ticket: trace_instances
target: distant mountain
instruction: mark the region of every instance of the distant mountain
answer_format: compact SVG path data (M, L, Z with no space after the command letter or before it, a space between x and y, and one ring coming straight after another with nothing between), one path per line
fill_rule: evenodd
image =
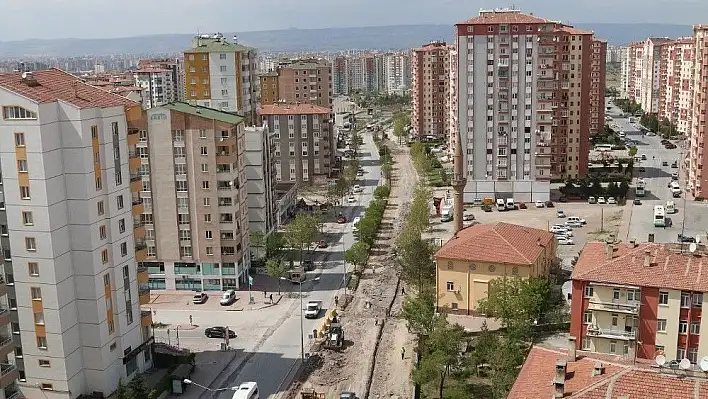
M454 29L453 25L401 25L395 26L317 29L294 29L269 31L226 33L226 37L238 36L240 42L258 48L260 52L333 51L351 49L375 49L384 50L412 48L433 40L453 41ZM20 41L0 42L0 58L9 58L43 56L69 56L92 55L170 53L178 52L188 47L192 35L180 34L169 34L111 39L31 39ZM691 26L658 24L630 24L598 23L596 24L575 24L578 28L594 30L599 37L607 40L612 44L624 44L649 37L667 37L687 36L691 34Z

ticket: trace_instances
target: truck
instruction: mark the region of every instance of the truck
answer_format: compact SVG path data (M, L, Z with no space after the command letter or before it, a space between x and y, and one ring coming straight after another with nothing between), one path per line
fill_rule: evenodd
M453 206L451 205L444 205L441 211L441 222L447 222L453 220Z
M645 183L644 179L640 179L637 181L636 190L636 194L634 194L638 197L644 197L645 195L646 181Z
M322 301L310 301L306 304L305 313L305 318L310 319L314 319L318 318L320 313L322 309Z

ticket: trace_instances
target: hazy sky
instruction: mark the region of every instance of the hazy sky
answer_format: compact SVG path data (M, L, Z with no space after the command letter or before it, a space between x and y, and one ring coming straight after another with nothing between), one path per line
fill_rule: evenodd
M214 0L2 0L2 16L0 20L0 41L20 40L30 38L98 38L136 36L145 34L210 32L217 31L229 32L297 28L314 28L436 23L441 24L453 24L478 14L479 8L490 8L512 5L484 0ZM547 18L571 23L596 22L654 22L676 24L708 23L708 0L512 0L517 8Z

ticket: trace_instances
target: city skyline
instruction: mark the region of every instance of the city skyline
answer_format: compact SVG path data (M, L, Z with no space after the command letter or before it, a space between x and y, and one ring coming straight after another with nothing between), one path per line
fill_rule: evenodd
M310 0L289 5L273 0L266 0L255 6L228 3L222 0L207 0L203 6L183 14L184 7L194 6L191 2L178 0L174 7L165 8L160 5L134 1L94 3L83 0L56 0L48 4L34 0L6 5L6 10L14 17L0 28L0 41L12 41L36 38L118 38L157 34L191 33L216 30L244 32L294 28L298 29L425 24L454 24L462 21L465 15L475 15L480 8L488 9L507 5L482 1L464 3L454 0L448 0L432 3L419 0L410 1L392 0L382 9L378 2L374 8L361 3L343 4L329 11L329 4L321 0ZM661 0L640 1L636 0L619 3L605 1L569 5L558 0L547 0L540 4L524 0L513 4L515 8L541 15L551 15L563 22L573 24L598 22L688 24L700 23L694 16L708 14L708 4L693 0L678 0L658 18L652 6L661 7ZM131 16L135 27L147 27L129 30L121 20L104 19L99 27L86 23L85 10L90 6L93 15L114 15L134 6L142 11ZM309 9L319 9L317 14L303 13L301 18L293 19L292 14ZM164 17L159 19L150 18L157 12Z

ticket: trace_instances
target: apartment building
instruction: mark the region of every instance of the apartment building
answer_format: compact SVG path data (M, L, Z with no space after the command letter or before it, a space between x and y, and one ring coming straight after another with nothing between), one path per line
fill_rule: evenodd
M348 59L347 66L347 73L349 81L349 93L365 90L364 89L365 64L363 58L359 57L353 57Z
M627 67L626 91L628 100L638 103L641 101L643 83L642 85L642 73L644 62L644 42L632 42L628 48L626 61Z
M457 83L458 73L457 69L458 65L457 58L457 50L456 46L450 46L448 54L449 72L448 76L449 81L448 86L449 86L447 104L446 106L448 122L448 136L447 138L450 158L455 154L459 129L458 118L458 95L456 88L458 87Z
M293 103L308 103L322 107L331 108L333 99L332 84L332 65L324 59L295 59L281 61L273 71L260 75L261 97L261 105L271 105L278 102Z
M348 58L344 56L335 56L332 61L332 87L333 95L348 95L350 90L349 85L348 62Z
M411 119L412 135L416 137L431 136L442 138L450 137L448 116L449 112L448 105L450 88L449 84L450 54L451 47L444 42L434 41L412 50L412 62L411 98L412 108Z
M262 105L259 110L259 114L273 136L276 147L275 151L276 181L294 182L298 185L315 183L328 177L334 166L336 146L334 142L332 123L330 117L330 109L311 104L276 104L272 105Z
M170 71L170 80L173 82L172 91L176 93L174 101L184 101L185 90L184 79L185 81L184 70L184 61L180 58L166 58L162 59L144 59L138 61L138 70L150 68L155 68L166 69Z
M147 110L147 129L141 133L135 149L139 156L139 178L143 181L139 199L145 208L140 215L146 233L147 260L141 264L149 273L149 286L154 289L219 291L237 288L245 281L250 264L247 183L245 172L245 136L242 117L233 113L182 103L173 103Z
M246 176L249 231L252 234L256 232L266 235L273 231L277 226L278 217L276 183L276 175L275 153L277 148L273 135L266 126L254 126L244 128L245 140L245 176Z
M666 65L662 79L663 90L660 90L658 117L662 119L666 118L676 126L676 131L685 135L689 135L692 114L693 90L693 38L682 38L667 44L664 48L664 53L661 57L665 59Z
M143 99L142 104L144 109L150 108L166 104L177 100L176 82L172 80L173 73L168 69L153 67L145 68L134 71L135 85L143 89Z
M243 115L249 124L255 120L258 98L257 53L256 49L239 44L236 40L229 42L220 34L213 35L201 35L193 38L191 48L184 51L185 91L185 100L191 104Z
M19 387L26 398L72 398L97 392L107 396L116 390L118 384L151 367L151 314L140 310L140 305L149 303L150 293L143 283L148 277L136 264L145 258L144 231L132 218L141 211L141 203L133 201L142 183L130 175L136 171L135 159L128 149L146 123L139 104L92 86L58 69L33 72L0 74L0 104L2 111L0 122L0 163L2 167L3 212L7 222L2 227L6 279L13 282L14 293L8 295L12 332L16 342L14 363L18 369ZM12 369L6 365L0 365L0 386L6 386Z
M705 138L708 133L706 126L706 114L708 110L708 97L706 93L708 89L708 50L708 25L695 25L694 29L693 44L694 49L693 58L694 56L692 85L693 99L692 97L691 125L690 134L688 140L689 145L687 161L687 187L694 197L706 197L706 188L708 188L708 175L702 172L705 160L708 160L708 146L705 146Z
M402 95L406 93L410 87L412 74L411 67L411 60L410 56L404 53L395 53L393 54L386 54L382 56L383 66L383 89L382 91L390 95Z
M660 107L660 102L665 97L666 79L667 57L667 46L674 42L670 39L666 38L649 38L644 42L642 54L643 58L641 72L641 76L640 97L638 103L642 105L642 109L648 113L658 114Z
M511 9L480 10L480 15L457 25L457 67L458 117L468 178L464 201L487 197L511 197L522 201L548 200L551 178L580 178L587 173L589 137L601 131L604 125L605 56L607 43L594 37L593 33Z
M577 338L576 348L588 351L623 356L628 359L652 359L660 353L669 361L687 359L694 365L704 356L708 355L708 340L703 340L701 332L708 332L708 321L703 322L701 316L702 308L708 287L701 270L708 254L704 245L700 245L692 252L687 245L650 243L616 243L590 242L584 247L572 273L572 294L570 334Z

